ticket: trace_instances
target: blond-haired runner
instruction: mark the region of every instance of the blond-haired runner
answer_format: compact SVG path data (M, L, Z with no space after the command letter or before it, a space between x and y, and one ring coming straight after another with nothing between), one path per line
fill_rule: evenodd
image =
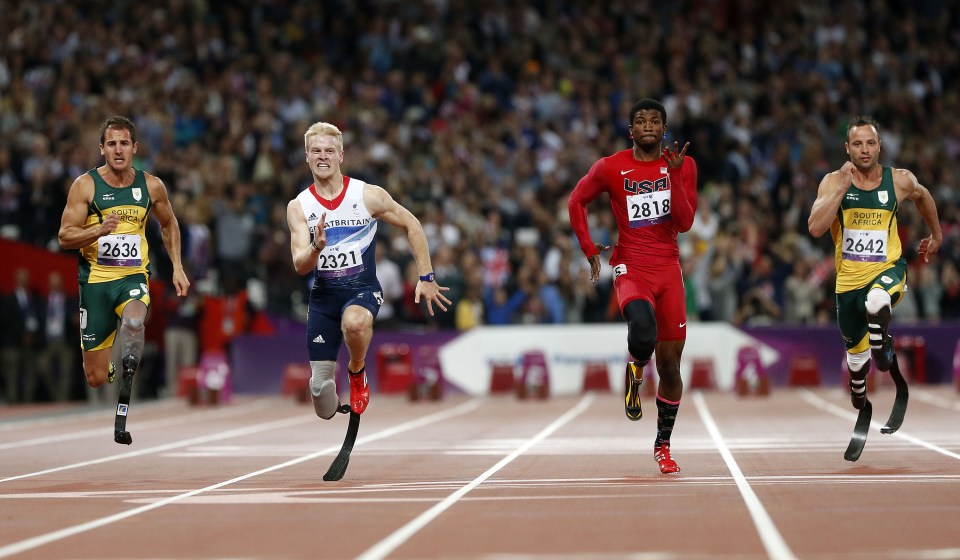
M375 243L378 221L382 220L405 231L420 274L414 301L425 300L429 314L434 315L434 305L445 312L451 302L442 292L450 289L436 284L426 237L420 221L382 188L344 175L340 167L344 159L343 133L331 123L318 122L310 126L304 136L305 157L314 181L288 204L287 219L291 234L291 252L294 268L301 275L313 273L313 284L309 296L306 341L312 376L309 382L316 415L329 420L338 412L350 413L351 418L343 450L324 478L328 480L338 480L344 473L359 423L359 416L367 407L370 395L365 372L365 360L372 336L374 320L383 301L382 290L376 276ZM341 406L336 386L335 367L340 347L344 342L349 352L348 375L350 390L350 404Z

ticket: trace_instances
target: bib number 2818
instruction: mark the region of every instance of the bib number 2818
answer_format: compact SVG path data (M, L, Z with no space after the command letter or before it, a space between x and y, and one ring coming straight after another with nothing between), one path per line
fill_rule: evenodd
M671 214L670 190L663 190L629 196L627 198L627 205L628 217L631 228L645 227L661 223L669 219Z

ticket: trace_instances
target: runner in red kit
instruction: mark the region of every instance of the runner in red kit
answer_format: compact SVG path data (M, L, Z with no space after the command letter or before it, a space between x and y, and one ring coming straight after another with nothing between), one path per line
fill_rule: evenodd
M630 420L639 420L642 415L639 389L643 379L643 367L655 355L660 382L656 399L658 417L654 456L662 473L678 473L680 468L670 455L670 440L683 390L680 363L686 336L685 294L680 266L677 234L691 229L697 202L697 170L695 161L686 154L689 142L680 149L676 141L673 150L661 148L667 127L666 111L661 103L652 99L642 99L631 107L629 129L633 147L596 161L571 194L568 205L571 224L591 267L591 281L598 282L600 270L600 253L610 248L592 241L588 228L587 205L606 192L618 227L618 240L609 261L614 269L614 283L620 308L628 324L627 347L634 360L626 365L625 412Z

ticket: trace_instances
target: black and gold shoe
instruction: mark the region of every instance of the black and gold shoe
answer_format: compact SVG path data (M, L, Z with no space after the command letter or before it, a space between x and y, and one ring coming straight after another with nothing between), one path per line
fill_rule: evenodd
M643 373L642 368L638 373L637 366L634 362L628 362L626 367L625 390L625 413L628 419L635 421L639 420L642 416L640 396L640 390L643 380Z

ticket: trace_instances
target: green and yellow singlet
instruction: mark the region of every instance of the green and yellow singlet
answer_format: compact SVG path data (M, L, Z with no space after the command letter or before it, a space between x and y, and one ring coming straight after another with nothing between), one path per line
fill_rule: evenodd
M97 170L93 169L87 172L93 179L95 187L94 194L88 209L88 216L84 226L99 225L108 214L115 213L121 218L115 232L104 236L80 250L79 283L100 283L114 280L138 273L149 274L149 250L145 229L146 223L152 204L143 171L135 169L135 178L130 186L117 188L106 183Z
M848 187L830 231L835 245L835 257L837 274L836 283L836 293L842 293L864 287L885 270L891 267L901 257L902 249L898 233L896 216L898 207L891 167L883 167L881 183L875 190L861 190L852 184Z

